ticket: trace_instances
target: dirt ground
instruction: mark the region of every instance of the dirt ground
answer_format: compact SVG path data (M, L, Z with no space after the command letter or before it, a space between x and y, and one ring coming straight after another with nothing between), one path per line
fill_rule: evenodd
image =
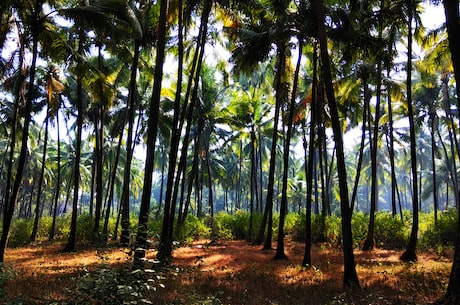
M361 289L342 289L343 261L341 250L327 245L315 245L312 250L312 268L301 268L305 245L288 240L286 244L287 260L273 260L275 250L262 251L260 246L254 246L245 241L223 241L212 245L205 239L179 248L174 251L173 266L159 273L165 277L162 283L163 288L159 288L148 295L148 299L154 304L243 304L247 305L272 304L415 304L428 304L442 296L446 288L451 266L452 252L437 254L429 252L418 254L418 261L414 263L404 263L399 261L400 251L378 249L370 252L355 251L357 273L360 281ZM61 253L62 245L45 243L37 245L6 250L5 262L16 270L18 274L8 285L9 298L13 298L21 295L27 304L48 304L52 301L64 304L68 296L68 290L76 289L76 284L84 271L94 269L102 263L110 265L119 265L126 260L126 249L111 247L100 249L90 247L82 248L76 253ZM152 259L155 255L155 250L147 253Z

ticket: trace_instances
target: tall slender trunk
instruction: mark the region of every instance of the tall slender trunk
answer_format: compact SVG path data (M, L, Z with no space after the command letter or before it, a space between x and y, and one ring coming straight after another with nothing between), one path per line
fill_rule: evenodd
M460 42L457 36L460 31L459 2L455 0L444 0L443 2L445 11L449 45L453 64L456 83L457 107L460 107ZM457 233L455 245L455 250L452 268L448 285L445 297L445 300L451 299L451 304L458 304L460 301L460 202L456 202L458 211L458 220ZM457 154L460 154L458 150Z
M330 65L325 27L324 23L325 19L324 6L323 0L317 0L314 2L317 13L317 17L318 35L321 53L321 60L327 98L331 116L334 138L336 146L337 169L339 180L339 186L340 202L342 218L342 233L344 261L344 276L343 280L344 286L355 286L359 287L359 281L357 275L353 250L353 242L351 224L352 211L349 204L346 167L344 155L343 139L339 116L332 83L332 75Z
M179 181L181 173L178 169L176 172L176 164L178 155L182 125L180 121L181 99L184 60L183 15L183 1L179 0L178 7L178 72L175 96L173 120L171 134L171 139L168 163L168 171L166 187L165 200L169 205L177 199L173 197L175 177ZM178 221L182 217L183 209L183 201L181 201L181 206L179 209Z
M369 92L368 83L368 73L364 72L360 77L363 82L363 93L364 101L363 112L362 125L361 140L358 158L358 162L356 171L356 175L350 204L352 210L354 209L359 183L359 182L363 160L365 142L367 115L369 104L371 97Z
M312 199L314 166L315 150L314 140L315 138L317 103L317 89L318 85L317 76L317 64L318 60L317 47L316 41L313 46L313 70L312 93L312 98L310 104L310 127L309 132L308 155L306 170L306 181L307 185L306 206L305 248L302 266L309 267L312 265L311 253L312 241L312 227L311 223L312 213ZM305 132L304 135L304 139L305 155L307 146ZM307 156L305 156L306 160Z
M437 225L438 215L439 202L438 189L437 175L436 168L436 156L437 148L435 136L436 124L436 119L435 108L433 104L432 109L434 110L430 110L430 120L431 126L430 130L431 140L431 158L432 172L433 194L433 201L434 215L434 219L435 225Z
M57 170L56 187L54 196L53 201L53 216L52 223L49 236L49 240L53 240L54 239L56 223L57 212L59 199L60 195L61 181L61 157L60 136L60 132L58 127L57 129ZM57 109L56 114L56 126L59 126L59 113ZM69 191L68 193L67 191L67 197L68 195Z
M202 14L201 23L194 55L187 88L182 108L183 110L180 117L178 131L181 131L185 122L187 122L183 139L181 153L177 170L177 174L174 183L174 188L172 194L171 202L176 202L179 194L179 187L181 184L181 198L185 198L184 194L186 190L185 185L186 183L185 174L191 129L193 124L193 116L198 94L198 89L206 39L208 28L208 20L213 1L206 3ZM192 197L187 194L186 206L182 212L182 216L179 222L182 226L185 221L188 209L189 200ZM189 181L187 192L192 191L190 184L194 185L192 181ZM197 189L198 190L199 179L196 179ZM200 204L202 200L198 200L197 203ZM198 169L195 175L198 176ZM201 194L195 193L198 197ZM190 105L187 104L190 99ZM172 220L174 219L174 215L172 215ZM172 227L170 232L172 235Z
M108 190L108 195L106 199L106 206L105 215L102 233L102 241L107 242L108 240L108 227L110 216L111 211L113 203L114 192L118 166L121 150L123 135L124 128L121 129L118 141L116 154L113 166L111 171L110 184Z
M38 55L38 39L39 31L40 15L42 4L42 0L37 0L34 7L34 11L32 15L32 19L35 26L32 26L32 59L29 74L29 85L24 108L24 116L22 132L21 148L18 160L18 164L10 196L7 197L4 203L5 205L5 212L3 222L3 227L0 242L0 262L4 262L4 255L8 240L9 232L15 208L18 198L26 161L27 157L29 132L29 127L31 119L32 102L35 96L35 78L36 66ZM15 137L16 133L10 136ZM13 145L11 152L12 153L14 149ZM12 158L9 162L13 162Z
M134 42L134 51L132 64L130 74L129 92L127 102L127 111L125 120L127 120L128 124L126 147L127 156L124 168L122 193L120 205L121 213L121 229L120 244L124 245L128 245L131 239L130 220L130 215L129 211L130 209L129 200L130 190L131 170L131 166L133 155L133 140L134 122L135 112L136 88L136 82L139 59L139 55L141 46L141 41L137 38Z
M77 109L77 120L76 118L77 129L75 155L74 183L72 207L71 223L69 237L66 245L63 250L65 252L71 252L75 250L76 246L76 242L77 220L80 185L80 172L81 150L82 139L83 121L83 84L82 77L78 76L77 81L77 95L75 101ZM85 35L85 33L82 26L79 26L79 34L78 50L78 54L83 55L83 50Z
M95 135L96 141L95 156L96 166L95 170L96 174L95 178L96 188L96 197L95 212L94 225L93 232L97 235L99 235L100 221L102 213L103 205L103 178L104 150L104 125L105 107L104 102L102 98L96 106L97 112L95 119ZM98 52L98 69L103 72L103 65L102 46L99 45ZM103 92L103 84L101 81L101 86L100 90ZM98 239L99 239L99 236L94 236Z
M248 232L247 237L248 240L251 240L253 236L253 223L254 213L255 207L257 210L258 202L257 179L257 175L256 146L256 137L254 125L253 123L251 126L250 138L251 136L251 144L250 142L251 147L250 158L251 162L250 177L250 215ZM256 208L254 203L254 199L256 199Z
M180 198L184 198L185 188L186 183L185 174L188 150L190 139L190 134L192 126L193 115L195 107L199 80L201 71L201 66L204 53L204 48L206 40L207 30L207 25L204 29L203 21L205 11L203 11L202 20L197 39L198 43L196 45L189 77L187 84L187 87L178 124L179 124L177 130L181 132L186 121L187 123L182 142L182 147L180 155L179 163L177 167L177 174L175 178L172 194L171 202L176 202L179 195L179 188L181 192ZM181 224L185 221L186 214L184 210L189 208L181 206L180 209L185 216L178 219L178 223ZM180 42L179 47L183 48L180 44L182 41L182 30L179 38ZM190 183L186 190L189 191ZM187 193L187 198L191 198ZM180 56L178 60L182 60Z
M152 96L150 102L150 106L148 119L147 148L145 163L145 169L143 189L139 214L138 229L136 237L136 241L135 264L144 267L143 259L145 256L145 252L147 245L147 231L152 185L152 177L154 166L155 143L157 138L161 91L163 75L163 65L165 60L165 56L167 23L168 0L160 0L160 12L158 26L158 34L157 43ZM169 215L166 216L167 207L165 205L165 221Z
M417 156L416 145L415 128L412 98L412 31L413 9L414 4L413 0L408 0L408 6L408 42L407 77L406 83L407 91L407 102L410 136L411 174L412 172L412 209L413 207L412 216L412 227L409 242L405 251L401 256L401 260L406 261L417 261L416 249L418 230L418 221L419 205L418 187L417 164Z
M375 218L375 213L377 209L378 199L379 198L378 191L378 177L377 179L378 161L377 157L378 149L379 135L378 135L380 115L381 87L381 74L382 66L380 56L377 56L378 60L376 72L377 73L376 78L377 85L376 94L376 98L375 113L373 135L373 144L371 148L371 204L369 216L369 220L367 236L365 240L362 249L365 251L373 250L375 242L374 240ZM379 34L379 38L381 38L382 34L380 30Z
M452 173L457 173L457 166L456 155L455 151L460 151L457 139L456 130L454 126L456 126L451 109L451 105L448 87L449 78L446 74L441 77L442 85L442 92L443 96L442 101L443 107L445 111L450 124L453 127L448 129L448 137L450 144L451 150L451 155L447 157L447 161L449 165L449 170L452 174L450 175L452 183L452 187L454 192L455 202L459 202L459 194L458 175Z
M264 218L269 217L266 225L267 229L267 234L265 240L263 249L266 250L272 249L272 241L273 209L275 179L276 155L276 151L278 136L278 125L282 100L282 73L285 64L286 56L284 46L278 46L277 53L276 85L275 110L273 121L273 133L270 154L269 173L267 189L266 204L264 214ZM259 236L263 236L263 232L265 231L265 226L263 222L259 231Z
M303 42L300 42L298 47L299 53L295 71L294 74L293 88L292 88L290 104L288 110L288 115L287 130L284 148L283 160L282 193L280 211L280 217L279 222L277 244L277 248L274 259L287 259L287 255L285 254L284 243L284 225L286 214L288 207L287 188L288 190L288 176L289 162L290 146L292 134L294 113L295 109L297 90L302 53Z
M45 133L43 143L42 163L38 181L38 187L36 199L35 210L35 215L33 227L30 239L31 242L35 242L37 233L40 216L40 203L41 199L44 176L46 161L48 138L49 115L48 114L49 107L47 107L47 114L45 118Z
M387 144L389 153L391 176L391 197L392 215L395 216L397 212L396 203L396 195L398 195L398 199L400 210L399 208L400 214L400 219L403 220L401 205L401 201L399 197L399 193L397 189L397 183L395 166L395 162L394 135L393 116L392 101L391 94L388 93L387 101L388 121L388 128L389 128L388 132L389 136L387 136ZM390 68L387 68L387 76L391 75L390 74Z

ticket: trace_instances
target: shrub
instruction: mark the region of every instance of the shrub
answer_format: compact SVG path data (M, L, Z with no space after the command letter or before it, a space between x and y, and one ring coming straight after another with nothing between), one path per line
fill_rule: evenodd
M80 242L89 242L93 241L95 237L93 229L94 229L94 220L91 216L90 214L83 214L78 217L77 221L76 240Z
M311 226L312 234L312 242L323 242L340 243L341 229L340 217L336 216L327 216L325 220L323 220L323 216L319 214L312 214ZM297 214L294 225L293 230L293 236L295 240L303 242L306 238L305 234L306 234L305 230L306 224L305 225L306 218L305 211Z
M12 247L17 247L29 243L33 227L33 219L14 219L11 227L8 241L8 245Z
M363 243L367 236L369 220L369 215L361 211L360 211L353 213L352 219L351 224L352 222L352 230L354 246L358 247Z
M75 304L99 304L103 305L132 304L154 304L145 298L148 291L156 291L158 287L165 287L161 282L164 278L155 274L155 270L151 269L134 269L132 262L124 264L123 268L116 268L102 263L96 270L92 271L84 270L85 274L80 279L77 285L77 291L72 292Z
M427 223L426 230L423 232L421 234L418 246L423 249L441 249L444 247L451 247L455 245L455 239L457 232L458 220L458 213L456 208L452 208L448 210L443 212L438 215L438 221L436 225L434 222L434 217L435 216L431 215L430 220L424 221Z
M250 214L245 211L239 210L230 215L224 212L217 213L216 219L219 224L220 228L224 230L224 232L231 232L231 236L236 239L248 239L249 222Z
M287 234L291 235L294 233L295 229L295 225L299 216L299 213L288 213L286 216L285 221L285 225L284 230L285 228L285 234Z
M390 213L386 212L377 212L375 220L375 239L378 247L389 249L401 249L405 248L408 242L408 230L404 224L399 217L393 217Z
M13 279L17 276L17 272L12 268L11 267L0 262L0 302L4 303L8 298L7 285L8 282Z
M175 236L176 240L184 242L189 243L195 240L203 238L208 238L210 234L210 228L204 224L204 220L197 217L193 215L188 215L186 220L184 226L178 227L177 228Z

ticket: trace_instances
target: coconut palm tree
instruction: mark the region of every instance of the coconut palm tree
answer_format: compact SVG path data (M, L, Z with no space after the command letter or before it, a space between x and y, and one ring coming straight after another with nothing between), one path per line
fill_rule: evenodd
M150 204L154 159L155 145L157 134L159 112L160 106L161 84L163 77L163 66L165 59L166 38L167 24L168 0L160 0L159 5L158 35L157 42L153 89L148 116L147 149L145 163L145 169L143 189L139 216L138 229L136 237L136 247L135 260L137 265L143 266L143 259L145 256L145 250L147 246L147 229ZM165 219L169 219L169 213L166 212L168 207L165 206ZM164 244L166 236L162 232L162 241ZM168 222L163 226L169 226Z
M444 0L443 2L446 19L449 47L451 54L455 78L457 86L456 85L457 101L458 105L460 105L460 81L460 42L455 37L455 33L460 32L460 20L459 5L458 1L448 0ZM455 250L452 268L450 276L449 282L445 296L436 303L439 304L457 304L460 300L460 209L458 209L459 213L459 223L455 246ZM458 201L456 206L459 206Z
M23 114L24 112L23 126L21 132L22 137L19 157L17 163L15 178L7 177L8 181L13 180L13 184L10 192L8 184L6 189L4 203L4 212L3 227L0 242L0 262L4 261L4 255L7 244L10 227L12 220L19 193L26 161L28 144L29 129L32 116L32 105L36 92L35 84L36 68L38 57L38 49L39 37L41 26L47 19L42 17L42 7L43 1L39 0L27 4L29 5L19 12L22 14L23 22L36 25L31 28L31 41L30 43L32 58L28 74L29 78L27 94L25 96ZM10 148L12 153L16 147L12 144ZM19 106L19 96L17 96L17 103ZM15 132L11 137L16 137ZM12 139L10 143L16 143Z
M344 286L355 286L359 287L359 282L356 270L353 249L353 244L351 228L351 218L352 212L349 203L346 168L344 157L343 142L342 133L339 116L332 83L332 76L330 66L325 27L324 22L325 19L324 4L322 0L316 0L314 3L316 11L319 46L326 94L331 115L332 125L337 154L337 167L339 179L341 215L342 215L342 231L344 262L344 276L343 280Z

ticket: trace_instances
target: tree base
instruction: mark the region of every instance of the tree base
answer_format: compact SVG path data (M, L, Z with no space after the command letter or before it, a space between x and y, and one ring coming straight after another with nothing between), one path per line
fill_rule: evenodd
M416 262L417 260L417 256L415 252L410 251L406 251L400 256L400 260L404 262Z
M288 259L287 255L283 252L277 253L279 252L277 252L274 257L274 260L286 260Z
M362 247L362 251L370 251L374 250L374 247L375 243L373 239L369 239L367 237Z

